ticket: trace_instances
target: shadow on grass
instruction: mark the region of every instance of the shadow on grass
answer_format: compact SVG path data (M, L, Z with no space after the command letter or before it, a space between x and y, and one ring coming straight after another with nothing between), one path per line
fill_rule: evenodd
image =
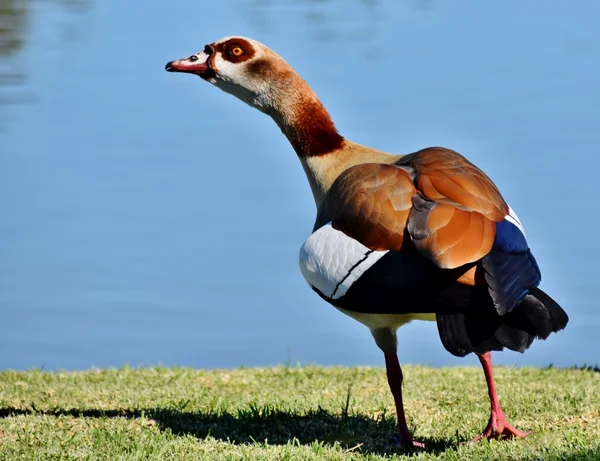
M395 419L385 417L377 420L361 415L340 416L322 409L299 413L252 407L234 413L224 412L198 413L165 408L143 409L71 409L53 408L49 409L0 407L0 418L21 415L67 416L77 418L123 418L127 419L146 418L154 420L161 430L171 432L176 435L191 435L201 439L209 437L235 445L252 444L284 445L289 444L310 445L314 444L330 446L336 443L344 450L367 454L389 455L400 453L411 456L421 453L440 454L448 450L456 449L461 441L456 438L420 438L426 445L425 450L407 451L396 446L396 430ZM543 455L538 459L544 460L583 461L600 460L600 446L594 449L570 449L566 452Z
M350 415L345 417L322 409L299 413L276 410L266 407L251 407L234 413L224 412L190 412L164 408L144 409L112 409L108 410L92 409L38 409L34 407L30 409L4 407L0 408L0 418L18 415L35 415L64 416L94 418L148 418L156 421L161 430L168 430L177 435L192 435L202 439L208 437L234 444L253 444L266 442L270 445L284 445L289 443L307 445L315 444L332 445L338 442L342 449L365 453L386 454L405 452L405 450L397 446L395 418L385 417L376 420L363 415ZM425 453L440 453L459 444L459 440L425 438L420 440L426 444Z

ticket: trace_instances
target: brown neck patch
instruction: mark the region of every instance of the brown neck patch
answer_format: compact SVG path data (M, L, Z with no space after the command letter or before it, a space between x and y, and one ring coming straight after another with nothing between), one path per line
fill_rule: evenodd
M302 101L300 106L296 110L296 114L294 123L282 128L299 157L308 157L325 155L341 148L345 138L339 134L329 114L319 100L315 96L315 100L309 101Z

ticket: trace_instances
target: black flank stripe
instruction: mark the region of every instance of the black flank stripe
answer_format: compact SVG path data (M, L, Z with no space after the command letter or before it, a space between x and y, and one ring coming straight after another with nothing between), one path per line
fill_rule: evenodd
M350 268L348 272L343 278L336 286L333 293L332 293L331 297L332 299L335 295L341 284L345 281L355 268L357 268L361 263L365 261L368 257L375 250L369 250L364 256L363 258L356 263Z

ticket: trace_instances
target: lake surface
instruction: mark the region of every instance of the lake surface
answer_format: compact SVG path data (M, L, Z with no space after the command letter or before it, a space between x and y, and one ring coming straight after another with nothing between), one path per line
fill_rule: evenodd
M0 368L73 369L164 364L200 367L264 366L281 363L358 364L380 365L384 362L367 329L323 302L306 285L298 268L298 249L312 228L315 208L308 184L293 150L269 118L194 77L164 73L164 63L201 50L205 44L227 35L248 35L269 45L288 60L321 96L343 135L355 141L394 153L407 153L431 145L444 145L464 154L491 175L523 222L543 274L542 287L566 308L571 319L567 329L521 354L505 352L494 356L496 363L570 366L600 362L600 310L598 306L600 121L600 4L597 0L528 2L356 1L193 1L133 3L114 0L9 0L0 15L0 350ZM475 358L455 359L440 344L435 323L414 323L399 330L400 361L435 365L474 364Z

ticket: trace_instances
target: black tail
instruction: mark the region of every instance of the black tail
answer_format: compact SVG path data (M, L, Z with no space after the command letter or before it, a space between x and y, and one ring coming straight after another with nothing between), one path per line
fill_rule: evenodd
M556 302L540 289L534 287L514 310L504 315L499 315L490 299L486 289L473 291L469 304L469 308L462 312L446 313L440 313L436 315L439 334L445 348L455 356L464 356L471 352L482 353L490 351L499 351L507 348L515 351L524 352L532 343L534 339L545 339L553 332L557 332L565 328L569 318L566 313Z

